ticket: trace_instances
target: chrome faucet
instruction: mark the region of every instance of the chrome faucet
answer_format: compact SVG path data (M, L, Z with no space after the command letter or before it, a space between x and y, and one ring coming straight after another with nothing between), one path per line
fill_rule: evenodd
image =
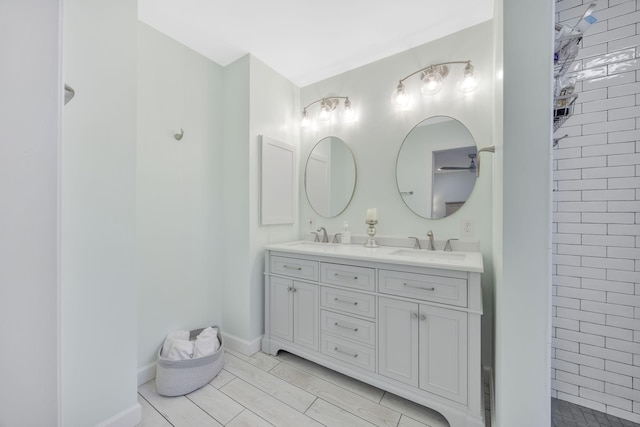
M427 237L429 238L428 250L432 250L433 251L435 250L434 241L434 236L432 231L430 229L427 233Z
M447 239L444 249L444 251L452 251L451 242L451 241L458 240L457 238Z
M410 239L415 239L415 243L414 244L413 249L418 250L422 249L421 248L420 242L418 237L415 237L411 236Z
M327 232L325 228L326 227L321 227L317 229L317 232L323 232L323 235L321 241L323 243L327 243L329 242Z
M342 239L342 233L336 233L333 238L332 243L340 243L340 242ZM338 239L340 236L340 240Z

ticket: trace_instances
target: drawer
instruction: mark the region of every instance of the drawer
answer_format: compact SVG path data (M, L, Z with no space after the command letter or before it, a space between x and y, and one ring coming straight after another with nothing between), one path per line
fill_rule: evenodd
M374 346L376 341L375 324L376 323L323 310L321 312L321 328L323 333L329 333L346 339L350 342L356 341L368 345Z
M270 273L304 279L312 281L318 281L318 262L308 260L277 256L270 256Z
M321 289L321 303L322 307L347 313L359 315L371 318L375 318L375 296L356 292L322 286Z
M320 270L321 270L320 281L324 283L373 292L375 289L375 270L372 268L358 267L354 266L328 263L321 263Z
M379 292L384 293L453 305L463 307L467 307L467 280L457 278L414 273L392 271L388 270L379 270Z
M324 354L348 363L365 369L371 371L375 371L375 349L356 343L336 338L326 334L322 334L321 343L321 352Z

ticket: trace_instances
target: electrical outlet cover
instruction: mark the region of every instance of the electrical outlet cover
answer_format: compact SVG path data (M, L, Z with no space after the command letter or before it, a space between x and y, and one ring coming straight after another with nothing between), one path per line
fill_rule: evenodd
M462 239L473 239L475 236L474 224L472 220L468 219L463 219L461 222L461 230L460 234Z

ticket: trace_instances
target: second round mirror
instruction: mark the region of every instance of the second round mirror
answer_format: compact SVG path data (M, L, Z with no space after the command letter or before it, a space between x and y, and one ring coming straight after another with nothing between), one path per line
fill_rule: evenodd
M352 152L343 140L337 137L331 136L321 139L312 149L306 164L305 173L305 190L309 203L315 212L324 217L335 217L345 210L353 197L356 181L356 166Z
M445 116L434 116L419 123L408 133L399 151L396 166L396 175L398 190L404 202L413 212L422 217L430 219L439 219L453 214L464 204L474 188L476 180L477 149L475 141L468 129L456 119Z

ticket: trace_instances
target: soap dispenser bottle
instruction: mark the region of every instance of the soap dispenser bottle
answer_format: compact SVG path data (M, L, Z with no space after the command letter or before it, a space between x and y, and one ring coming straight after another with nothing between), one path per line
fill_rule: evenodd
M347 221L345 221L343 225L343 229L341 237L341 243L346 244L350 244L351 242L351 233L349 225Z

